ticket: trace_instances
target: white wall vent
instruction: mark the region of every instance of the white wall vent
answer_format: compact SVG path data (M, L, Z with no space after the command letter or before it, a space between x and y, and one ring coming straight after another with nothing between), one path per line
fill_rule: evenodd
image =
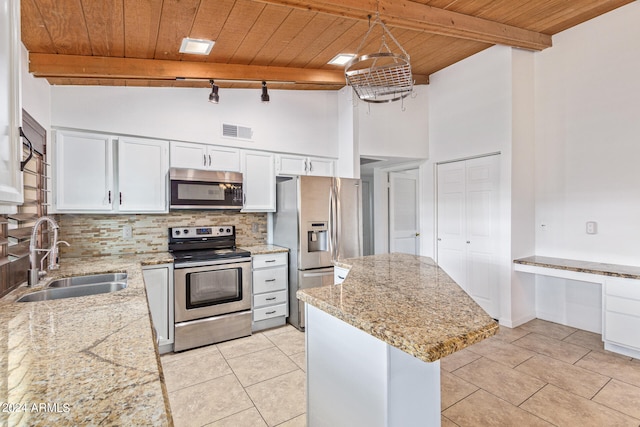
M234 124L222 123L222 136L228 138L248 140L252 140L252 136L253 132L251 128L246 126L242 126Z

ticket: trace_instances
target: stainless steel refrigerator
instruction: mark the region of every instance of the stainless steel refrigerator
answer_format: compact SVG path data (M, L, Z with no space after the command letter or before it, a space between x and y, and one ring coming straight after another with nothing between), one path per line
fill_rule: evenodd
M290 249L289 266L289 322L300 330L305 328L304 303L296 298L296 290L326 285L333 285L333 261L362 255L362 220L360 179L302 176L295 177L279 177L277 185L277 210L273 217L273 243Z

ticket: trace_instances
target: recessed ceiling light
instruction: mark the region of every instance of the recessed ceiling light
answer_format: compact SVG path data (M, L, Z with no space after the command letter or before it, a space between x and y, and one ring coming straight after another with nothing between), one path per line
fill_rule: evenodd
M353 54L346 54L342 53L337 55L332 59L328 62L328 64L337 65L344 65L356 56Z
M183 38L179 52L182 53L204 55L208 55L210 52L215 42L213 41L201 39Z

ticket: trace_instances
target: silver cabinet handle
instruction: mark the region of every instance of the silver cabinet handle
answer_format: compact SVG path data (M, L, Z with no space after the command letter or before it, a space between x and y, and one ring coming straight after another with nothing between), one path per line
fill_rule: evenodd
M265 282L274 282L276 281L275 277L274 279L266 279Z
M274 310L272 311L271 311L264 313L267 315L274 314L277 312Z
M276 300L276 297L270 297L265 299L268 301Z
M209 159L209 166L211 166L212 162L211 155L210 154L208 155Z
M109 190L108 193L108 203L111 204L111 190Z
M206 154L203 154L203 166L206 166L207 165Z
M119 204L122 205L122 192L120 192L119 195Z
M312 172L313 168L312 170L312 161L309 161L309 172Z
M306 173L308 170L307 160L304 161L305 166L304 169Z
M274 260L265 260L265 263L271 263L276 262L275 258Z

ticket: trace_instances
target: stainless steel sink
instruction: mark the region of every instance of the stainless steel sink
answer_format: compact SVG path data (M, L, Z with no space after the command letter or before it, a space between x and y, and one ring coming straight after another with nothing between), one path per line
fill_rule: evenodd
M108 273L102 274L79 276L58 279L51 282L45 289L24 295L17 300L19 302L29 302L51 300L85 296L115 292L127 288L127 273Z
M126 282L127 278L127 273L108 273L104 274L97 274L93 275L77 276L59 279L53 281L46 287L51 288L69 287L74 286L93 284L98 284L116 282Z

